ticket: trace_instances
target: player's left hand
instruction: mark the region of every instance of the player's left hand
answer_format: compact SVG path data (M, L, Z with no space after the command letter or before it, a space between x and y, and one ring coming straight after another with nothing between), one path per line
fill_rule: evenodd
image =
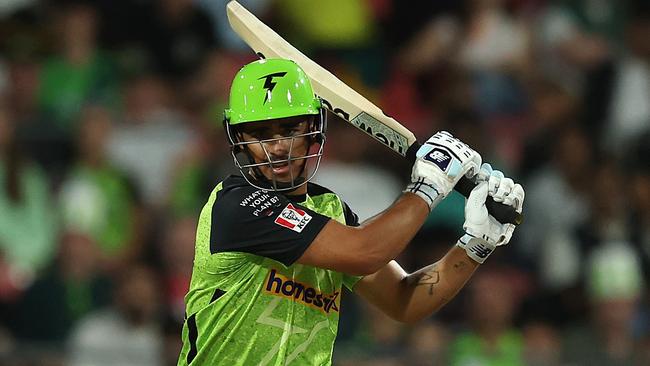
M427 140L416 152L416 159L412 169L411 182L407 187L406 191L416 194L426 201L431 210L450 193L458 182L463 176L472 177L477 173L482 161L480 154L466 144L445 131L440 131Z
M464 248L470 257L481 264L496 247L507 244L510 240L516 227L512 224L502 224L488 213L485 203L488 196L493 197L494 201L514 207L518 214L522 212L525 193L522 186L516 183L511 179L504 176L502 172L492 169L491 164L484 163L476 177L478 184L472 191L467 200L465 210L465 221L463 227L466 233L459 241L458 245Z

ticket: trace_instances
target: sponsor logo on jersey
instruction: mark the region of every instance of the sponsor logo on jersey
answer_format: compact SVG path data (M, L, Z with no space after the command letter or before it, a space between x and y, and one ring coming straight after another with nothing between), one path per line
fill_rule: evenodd
M447 169L451 160L451 156L448 152L443 149L439 148L435 148L425 156L425 159L432 162L438 166L442 171L446 172Z
M274 222L279 225L290 229L297 232L301 232L311 220L312 218L308 213L303 210L296 208L293 204L289 203L275 220Z
M337 301L339 301L339 291L329 294L324 294L313 287L286 277L278 273L275 269L271 269L265 285L264 291L272 295L283 297L321 311L328 314L332 311L339 312Z
M239 205L243 207L248 207L253 209L252 214L255 216L270 216L273 212L273 208L281 206L281 202L279 197L277 195L273 195L263 190L257 190L247 196L243 198Z

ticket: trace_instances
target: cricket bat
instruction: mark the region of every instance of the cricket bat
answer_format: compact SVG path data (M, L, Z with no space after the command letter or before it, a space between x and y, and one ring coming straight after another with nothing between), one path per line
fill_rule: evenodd
M311 79L313 89L317 96L321 98L324 106L332 112L403 157L414 163L416 152L420 146L414 134L394 119L388 116L378 107L290 44L236 1L230 1L227 5L227 16L232 29L262 58L279 58L292 60L298 64ZM512 223L518 225L523 221L523 216L511 207L494 201L488 196L487 208L490 214L502 223ZM454 189L467 197L476 184L464 176Z

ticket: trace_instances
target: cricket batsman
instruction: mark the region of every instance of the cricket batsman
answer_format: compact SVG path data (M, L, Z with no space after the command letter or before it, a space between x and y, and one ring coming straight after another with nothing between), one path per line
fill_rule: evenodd
M488 214L485 203L488 196L521 212L524 198L523 188L482 162L478 153L448 133L439 131L421 146L412 169L411 181L393 205L366 222L360 223L351 209L331 190L311 182L317 170L326 140L324 110L303 70L291 60L267 59L253 62L243 67L232 82L229 105L225 112L224 124L234 160L242 175L228 176L213 189L200 215L196 238L195 256L190 289L185 298L186 318L182 333L183 346L177 365L330 365L338 326L342 287L346 287L396 320L411 323L430 316L452 299L495 248L508 243L516 226L501 224ZM448 195L462 176L471 177L478 183L466 200L464 234L439 261L409 275L394 260L411 240L434 207Z

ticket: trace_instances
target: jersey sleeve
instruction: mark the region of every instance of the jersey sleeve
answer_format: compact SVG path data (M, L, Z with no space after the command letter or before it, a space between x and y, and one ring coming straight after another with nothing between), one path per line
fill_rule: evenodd
M354 292L354 286L364 277L362 276L356 276L345 274L344 274L342 279L343 285L351 291Z
M299 204L291 202L286 196L272 191L262 191L250 186L240 186L221 193L213 205L211 222L210 249L211 253L239 251L262 256L276 260L288 266L294 263L304 252L329 220L326 216L317 213Z
M344 212L345 222L347 226L353 226L355 227L360 225L358 215L352 211L350 207L346 204L348 203L343 202Z
M344 210L344 214L346 225L351 226L355 226L355 227L360 225L358 215L352 211L350 207L344 202L343 203ZM362 279L362 276L356 276L345 274L343 276L343 285L351 291L353 291L354 286Z

